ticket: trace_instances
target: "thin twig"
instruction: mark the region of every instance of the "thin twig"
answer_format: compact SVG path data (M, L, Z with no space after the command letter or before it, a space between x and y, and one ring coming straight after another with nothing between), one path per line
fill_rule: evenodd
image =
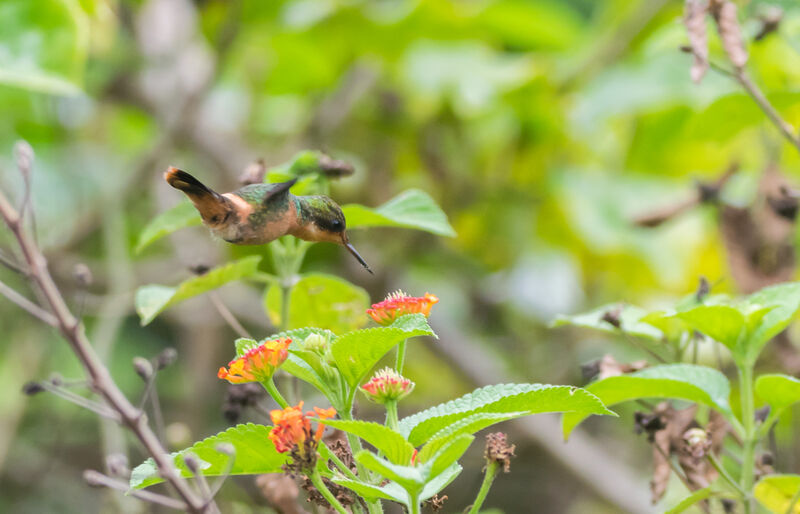
M52 383L52 382L40 382L41 387L47 391L68 401L93 412L102 417L118 422L120 421L119 415L113 410L102 404L95 402Z
M11 258L0 252L0 264L6 267L12 271L26 277L28 276L28 272L20 266L14 262Z
M45 310L2 282L0 282L0 293L8 299L41 321L52 327L58 327L58 321L55 316Z
M86 470L84 473L84 479L90 484L96 486L102 486L121 491L140 499L169 508L180 510L186 509L187 505L182 501L149 491L143 490L131 489L128 483L118 480L116 480L94 470Z
M196 513L204 512L203 500L194 493L183 478L178 474L170 458L153 431L148 425L142 412L130 403L113 380L108 370L102 363L88 339L82 326L69 310L60 291L54 282L47 267L46 260L36 244L23 229L19 214L12 206L4 194L0 190L0 215L16 239L24 259L30 270L30 280L38 287L53 313L59 330L68 343L86 371L90 384L119 415L121 420L137 437L152 457L160 474L176 491L186 504L188 511Z
M252 337L236 318L231 311L227 308L217 292L216 291L212 291L207 294L215 308L232 329L241 337L251 339Z
M795 133L795 129L786 121L781 116L756 85L751 80L743 69L734 73L734 77L741 85L787 140L800 151L800 139Z

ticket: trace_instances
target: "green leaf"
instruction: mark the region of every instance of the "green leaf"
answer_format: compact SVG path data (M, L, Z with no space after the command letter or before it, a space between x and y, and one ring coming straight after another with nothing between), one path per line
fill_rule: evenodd
M417 458L419 462L425 462L453 437L462 434L473 434L487 427L500 422L524 416L528 413L523 411L502 413L479 412L462 419L459 421L448 426L434 434L427 443L419 452Z
M261 344L259 342L253 339L249 338L237 338L234 342L235 347L236 351L236 358L241 357L249 351L257 347Z
M336 333L342 333L362 327L367 323L366 311L369 306L369 295L365 290L335 276L323 274L309 274L302 277L292 288L289 301L289 312L290 328L312 326L330 330ZM276 327L282 325L281 314L281 292L279 288L271 287L266 296L266 307L271 320Z
M364 377L391 348L408 338L425 335L436 337L423 314L413 314L401 317L388 327L379 327L349 332L338 337L331 345L331 353L338 368L351 387L356 387Z
M268 437L271 427L249 423L239 425L198 442L186 449L172 455L178 457L190 451L203 461L202 472L204 476L216 476L224 474L229 463L230 456L217 451L217 446L222 443L228 443L234 446L235 452L233 465L230 471L230 475L256 474L281 472L281 467L286 461L289 454L278 453ZM159 475L152 459L148 459L131 472L130 487L136 489L142 488L164 481ZM191 477L192 473L187 468L182 458L173 458L175 465L183 477Z
M435 477L450 467L460 459L474 440L474 435L463 433L450 439L447 444L441 447L424 466L428 471L426 476Z
M183 228L202 224L202 219L194 206L191 202L186 201L180 203L174 207L158 215L144 228L140 234L135 250L137 254L156 241L163 237Z
M702 489L695 491L679 503L674 507L665 512L665 514L679 514L699 502L715 495L710 486Z
M783 410L800 400L800 380L793 377L781 374L768 374L759 376L756 380L755 385L755 391L757 395L771 406L772 410L771 415L776 416L780 415Z
M479 413L505 414L509 416L528 415L549 412L573 412L586 416L593 414L601 414L613 415L596 396L582 389L569 386L557 386L542 384L500 384L484 387L455 400L439 405L405 418L399 424L400 431L415 446L430 440L435 434L472 416Z
M373 209L357 204L349 204L342 207L348 228L358 228L380 226L390 226L417 229L443 236L455 237L456 233L449 223L445 214L430 196L421 190L411 189L400 194L379 207Z
M458 463L454 463L442 472L428 480L421 493L419 499L420 501L424 501L430 498L439 492L452 482L462 471L462 467Z
M421 490L426 482L424 476L419 468L412 466L397 465L379 457L366 450L362 450L355 455L355 460L368 469L377 473L383 477L387 478L397 483L410 493Z
M747 297L747 303L754 306L771 307L763 316L748 338L748 346L745 350L749 360L755 361L763 346L779 333L784 330L795 317L800 307L800 282L791 282L765 288Z
M204 275L191 278L183 282L178 287L170 287L158 285L148 285L140 287L136 292L135 301L136 310L141 320L142 327L149 324L158 314L170 307L187 299L220 287L229 282L241 279L252 275L256 273L261 256L250 256L213 269Z
M294 376L312 385L327 397L329 393L324 384L324 379L307 363L299 357L295 355L290 351L289 355L286 361L281 365L281 369Z
M731 415L729 403L730 387L728 380L722 373L709 367L687 364L669 364L649 368L630 374L611 377L588 384L585 389L598 397L605 405L610 406L624 401L648 398L675 398L700 403L712 407L729 416ZM588 416L579 412L564 414L562 422L564 437L568 437L572 430Z
M553 328L568 325L590 328L606 332L615 333L623 332L630 335L655 340L661 340L664 336L663 332L652 325L639 321L648 313L643 309L632 305L608 304L586 313L557 317L552 324ZM621 326L617 327L603 318L610 313L617 316Z
M401 488L402 495L396 494L399 491L392 491L392 488L382 487L362 482L339 477L333 477L332 481L337 484L352 490L369 501L377 499L385 499L397 502L406 505L409 501L407 494Z
M29 90L60 95L80 95L89 42L89 19L77 0L4 0L0 5L0 35L0 84L15 86Z
M700 305L688 310L677 313L676 316L683 320L692 328L699 331L733 350L737 347L739 341L745 331L746 317L737 309L728 305Z
M784 514L788 510L795 495L800 489L800 475L792 474L777 474L764 477L755 485L753 493L758 502L771 512L777 514ZM791 511L794 514L800 514L800 502L796 502Z
M378 423L356 420L326 420L324 425L333 427L355 435L367 442L383 453L390 462L397 464L406 465L410 463L415 448L404 439L402 435L387 427Z

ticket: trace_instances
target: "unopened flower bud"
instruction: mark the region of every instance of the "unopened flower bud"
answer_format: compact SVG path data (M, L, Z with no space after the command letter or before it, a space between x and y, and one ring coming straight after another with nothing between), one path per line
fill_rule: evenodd
M323 352L326 348L328 342L328 338L322 335L311 333L301 344L301 348L305 350L319 352Z
M74 266L73 271L73 277L77 285L81 288L87 288L93 281L93 276L90 269L85 263L79 263Z
M413 391L415 384L392 369L387 367L379 371L365 384L361 388L368 398L374 402L383 404L392 401L397 401L404 398Z
M142 357L134 357L133 362L133 366L137 374L145 381L149 380L153 374L153 368L152 363L148 360Z
M172 347L166 347L156 358L156 369L161 370L169 366L174 363L177 358L178 354L176 349Z
M106 467L110 476L127 477L129 473L129 469L127 456L121 453L112 453L106 457Z
M230 456L234 456L236 452L235 453L235 448L232 444L228 443L221 443L215 446L215 450L226 455Z
M200 468L201 464L201 460L197 456L192 453L187 453L183 455L184 464L185 462L187 469L194 474L198 474L201 470Z

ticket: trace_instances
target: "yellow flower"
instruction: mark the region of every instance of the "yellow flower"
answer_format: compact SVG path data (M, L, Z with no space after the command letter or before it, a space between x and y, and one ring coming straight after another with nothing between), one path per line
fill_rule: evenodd
M235 384L268 380L272 377L275 371L288 357L288 348L291 343L291 339L286 338L266 341L237 359L230 361L228 369L221 367L218 372L218 377Z

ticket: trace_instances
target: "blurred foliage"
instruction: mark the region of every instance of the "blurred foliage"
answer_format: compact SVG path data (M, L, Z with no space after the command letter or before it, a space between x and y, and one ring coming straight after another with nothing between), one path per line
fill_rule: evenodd
M161 0L2 0L0 12L0 188L21 192L11 155L12 143L23 137L37 153L33 184L38 236L73 307L83 313L90 334L110 361L113 374L132 398L142 390L129 359L176 345L182 358L158 382L169 425L184 422L194 441L228 426L218 411L225 390L214 376L234 336L205 298L194 299L145 328L137 327L132 291L145 283L176 284L192 276L187 266L217 266L257 251L211 243L204 228L189 228L134 253L142 228L181 199L160 177L169 163L190 170L220 190L235 187L238 175L257 157L277 166L301 148L318 148L355 164L356 175L331 183L335 200L378 207L410 187L424 191L443 207L457 235L452 239L396 228L368 228L350 237L377 273L374 280L332 245L317 245L309 251L308 269L344 277L364 288L375 301L394 288L435 292L442 300L432 326L459 326L463 335L505 359L506 370L533 381L580 384L578 365L613 349L620 359L640 356L622 340L545 327L556 314L581 312L618 299L649 307L694 289L701 274L720 292L735 290L712 208L700 206L653 230L633 227L632 217L692 194L695 180L712 180L736 160L742 169L721 194L737 206L752 201L760 172L772 162L793 180L800 158L733 81L711 72L699 86L688 80L691 57L677 50L685 42L681 2L557 0L299 0L295 1ZM7 393L0 402L0 512L96 512L119 508L104 491L91 491L72 501L83 467L104 468L101 452L120 444L90 416L52 397L21 401L15 392L23 381L56 373L75 378L80 370L63 343L3 302L0 311L0 377ZM779 30L749 45L751 74L787 121L800 125L800 10L793 1L739 3L747 38L759 32L758 15L773 4L785 9ZM533 501L559 513L598 505L580 484L548 471L542 454L529 454L530 461L496 486L497 505L512 513L516 501ZM410 347L409 372L423 376L411 401L427 406L472 388L457 371L444 370L437 351ZM247 284L225 288L223 298L249 328L263 332L263 299ZM95 281L82 292L71 273L78 261L89 265ZM244 481L227 494L241 508L259 494ZM646 448L616 441L614 447L635 462ZM525 499L502 493L503 482L535 483L543 485L514 490ZM22 279L0 268L0 280L24 290ZM712 61L723 54L715 34L710 34ZM454 502L467 502L465 492L448 492ZM0 247L8 249L9 235L0 230ZM129 461L142 461L138 448Z

